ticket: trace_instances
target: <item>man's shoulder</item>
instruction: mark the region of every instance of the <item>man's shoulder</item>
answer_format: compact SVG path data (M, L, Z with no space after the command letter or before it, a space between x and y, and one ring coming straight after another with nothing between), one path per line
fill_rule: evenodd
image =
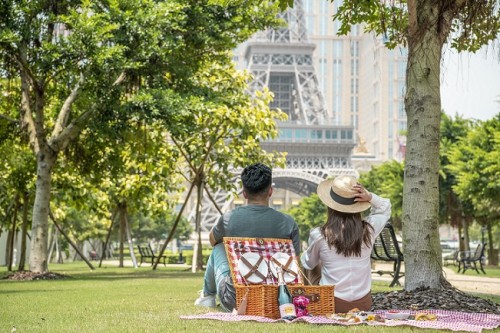
M281 212L277 212L284 216L284 218L294 223L296 223L295 219L290 215L286 213Z

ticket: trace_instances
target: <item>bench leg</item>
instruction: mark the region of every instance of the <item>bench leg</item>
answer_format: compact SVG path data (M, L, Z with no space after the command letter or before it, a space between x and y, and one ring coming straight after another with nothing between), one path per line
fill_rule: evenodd
M473 267L474 269L477 273L478 275L479 273L479 269L478 271L477 266L475 260L473 263Z
M401 286L400 281L399 283L400 273L399 275L400 271L401 262L399 261L398 261L394 263L394 277L390 285L390 287L394 287L397 283L398 286Z

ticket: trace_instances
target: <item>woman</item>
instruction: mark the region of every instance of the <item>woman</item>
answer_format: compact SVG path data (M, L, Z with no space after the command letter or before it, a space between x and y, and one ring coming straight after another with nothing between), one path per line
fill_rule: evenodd
M344 176L328 179L320 183L317 190L318 195L322 202L328 207L327 220L323 226L311 230L309 240L309 248L301 256L302 265L307 270L312 270L320 264L321 272L320 285L335 285L335 309L337 313L344 313L355 308L367 312L372 306L371 289L371 265L370 256L375 239L382 230L390 217L391 209L390 201L367 191L353 176ZM371 207L370 216L362 218L361 213Z

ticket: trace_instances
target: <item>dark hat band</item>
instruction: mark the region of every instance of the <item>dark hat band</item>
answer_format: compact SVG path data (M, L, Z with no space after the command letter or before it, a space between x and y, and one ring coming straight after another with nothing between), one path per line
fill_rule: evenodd
M334 192L332 188L330 188L330 195L333 200L338 203L344 205L352 205L358 203L355 201L355 198L347 198L340 196Z

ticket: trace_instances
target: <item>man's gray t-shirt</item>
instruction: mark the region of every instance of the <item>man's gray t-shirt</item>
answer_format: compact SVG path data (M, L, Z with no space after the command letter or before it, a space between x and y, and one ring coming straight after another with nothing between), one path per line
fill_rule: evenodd
M300 242L298 225L291 216L277 211L267 206L257 205L247 205L238 207L231 211L220 217L217 223L212 230L214 237L217 243L222 242L223 237L240 237L273 238L292 239L296 256L300 257Z
M257 205L249 205L236 208L220 217L217 223L212 230L216 243L221 243L224 237L274 238L291 239L294 247L296 256L300 258L300 243L298 226L291 216L279 212L267 206ZM218 282L219 296L220 301L225 309L230 310L236 307L236 292L230 274Z

